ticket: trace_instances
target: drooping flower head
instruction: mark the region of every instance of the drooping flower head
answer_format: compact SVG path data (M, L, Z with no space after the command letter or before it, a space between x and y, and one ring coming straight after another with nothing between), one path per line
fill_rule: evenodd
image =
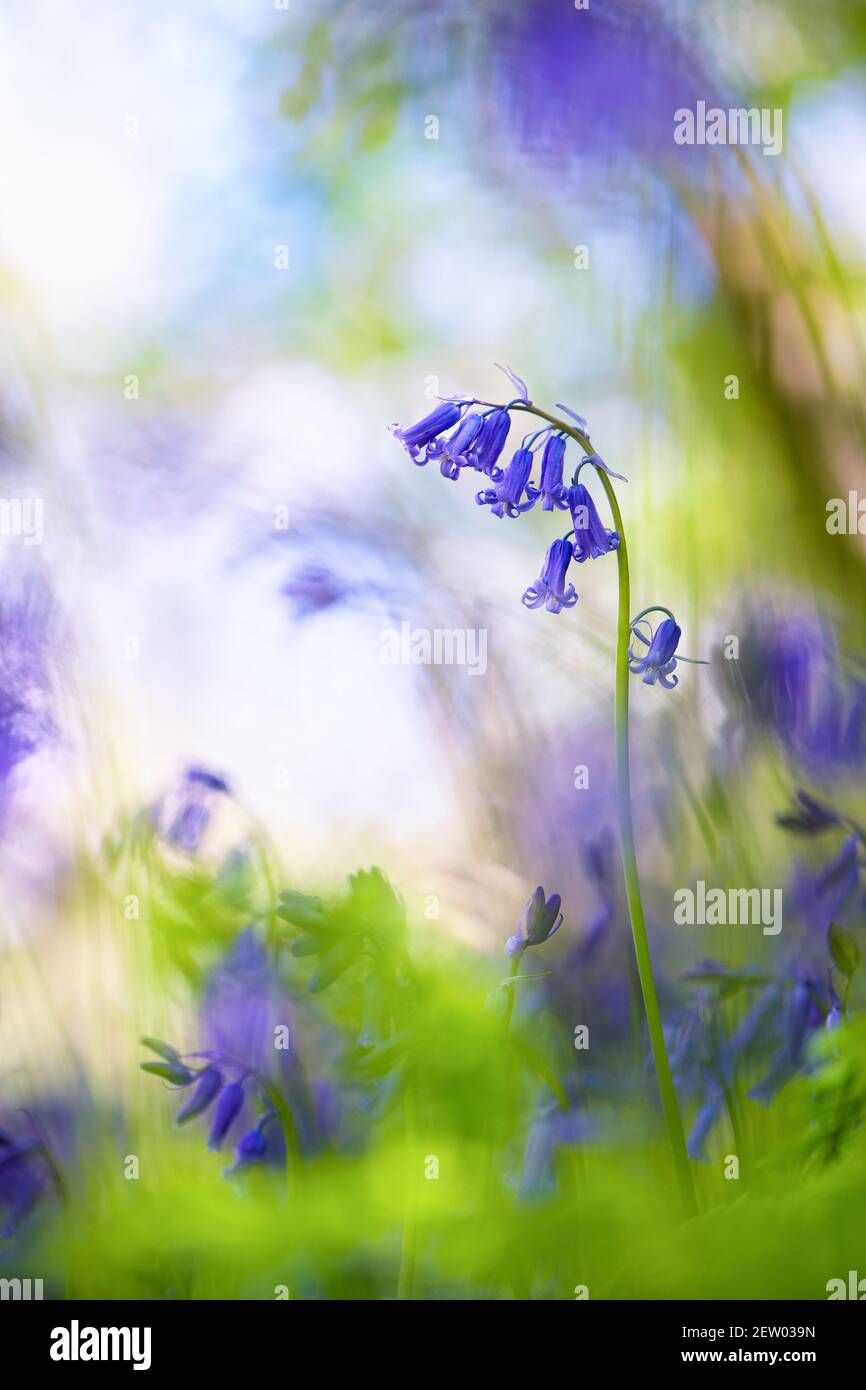
M479 505L488 505L494 515L500 518L504 515L513 518L532 507L537 497L537 492L532 495L527 492L534 457L531 449L524 447L517 449L499 481L490 489L486 489L477 493L476 500Z
M573 555L572 543L565 539L557 539L552 543L547 552L542 570L537 581L526 589L522 599L523 604L529 608L539 608L543 603L549 612L558 613L564 608L571 608L578 602L578 596L573 584L566 585L568 567Z
M681 629L672 617L665 617L649 640L641 631L638 625L643 619L636 619L631 628L633 635L650 648L644 655L637 654L633 644L629 650L629 668L632 673L642 675L644 683L652 685L658 683L669 689L678 685L678 678L672 674L678 664L675 655L681 634Z
M542 456L541 475L538 493L542 500L542 510L549 511L555 508L564 509L567 505L563 480L564 462L566 447L566 438L560 434L551 434L546 441Z
M176 1123L183 1124L203 1113L208 1107L223 1087L223 1077L219 1068L210 1064L200 1072L190 1097L176 1116Z
M510 428L510 415L506 409L494 409L485 416L483 426L476 439L474 448L475 466L477 470L487 475L492 481L497 482L501 479L503 471L497 464L506 444Z
M561 898L559 894L554 894L547 900L543 887L539 886L525 904L520 915L516 932L508 940L505 947L506 954L511 957L520 956L528 947L542 944L558 931L563 921L561 910Z
M608 554L620 546L620 534L604 526L589 492L575 477L568 489L563 482L568 436L574 438L583 451L583 462L602 473L619 478L590 447L588 422L568 406L557 406L578 428L534 408L525 382L507 366L504 370L518 395L506 405L489 405L474 398L457 397L443 403L422 420L406 430L392 425L392 431L419 465L438 460L442 474L454 481L465 467L486 475L492 485L476 492L476 503L489 508L494 516L514 518L531 509L540 498L542 512L571 508L575 539L559 538L549 546L538 581L524 590L523 605L556 613L577 603L575 587L567 582L567 571L572 558L580 562ZM512 411L532 412L548 423L525 438L504 470L498 462L507 441ZM531 477L537 451L541 452L540 478L535 483Z
M484 421L481 414L473 412L465 415L458 426L451 435L444 439L440 436L428 445L425 461L439 461L441 475L451 480L456 480L462 468L469 467L476 468L476 458L473 447L483 427Z
M440 403L425 417L414 425L403 428L394 423L391 427L391 432L404 446L412 459L421 466L427 462L427 456L419 457L429 444L451 428L460 420L462 412L460 403L449 401Z
M598 558L617 549L620 543L619 533L604 527L591 495L583 484L578 482L568 489L566 499L571 512L575 535L574 557L580 564L590 558Z
M221 1089L212 1122L208 1142L209 1150L219 1150L233 1122L244 1104L245 1094L242 1082L232 1082Z

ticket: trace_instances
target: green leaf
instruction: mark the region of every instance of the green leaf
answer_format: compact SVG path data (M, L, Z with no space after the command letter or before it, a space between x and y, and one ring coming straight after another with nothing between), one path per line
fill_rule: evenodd
M321 953L325 947L321 937L310 933L302 935L294 940L291 947L291 952L296 958Z
M845 977L850 979L855 973L860 963L860 951L854 938L845 929L834 923L829 926L827 937L829 949L834 963L837 968Z
M357 1072L365 1076L375 1077L385 1075L403 1060L408 1048L410 1039L408 1033L402 1033L362 1053L356 1053L353 1058L353 1064Z
M318 969L311 980L308 987L311 993L318 993L325 989L347 970L363 949L363 938L358 936L344 939L324 956Z

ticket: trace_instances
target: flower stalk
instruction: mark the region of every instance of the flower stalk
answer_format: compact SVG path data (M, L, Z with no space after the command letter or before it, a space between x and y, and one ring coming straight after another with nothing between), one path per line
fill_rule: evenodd
M539 578L524 591L523 605L557 614L577 603L577 593L567 577L570 563L599 559L616 549L618 568L618 614L616 647L615 722L617 773L617 805L626 896L644 1011L646 1015L663 1112L678 1185L687 1215L697 1213L692 1174L664 1036L643 910L632 819L629 737L629 675L642 674L645 683L671 689L678 683L675 675L676 655L681 630L669 610L652 607L632 621L628 553L619 504L611 480L615 475L592 449L586 421L567 406L558 406L569 418L568 422L535 406L522 379L506 366L503 370L520 394L504 406L471 398L453 398L409 430L392 425L392 431L419 466L436 459L444 460L443 474L454 481L463 469L487 474L494 486L477 491L476 503L490 508L494 516L515 518L543 499L542 510L570 509L574 529L550 545ZM525 439L504 470L498 467L486 444L479 452L475 441L487 438L491 418L496 420L496 459L501 452L508 431L502 421L512 412L530 414L545 422L546 426ZM596 469L611 509L614 530L604 528L588 490L578 482L580 470L588 465ZM563 438L575 439L585 455L567 489L562 482L564 455ZM648 613L661 611L667 616L648 640L639 627ZM533 484L534 444L546 435L539 485ZM520 930L505 949L515 955L536 941ZM455 404L460 422L447 441L439 437L452 423ZM645 657L631 646L632 636L649 647ZM545 901L540 887L541 902L526 905L537 916ZM448 425L440 424L440 415L448 411Z
M631 635L631 604L628 553L622 517L615 491L607 473L599 468L598 474L610 505L614 527L620 538L617 550L618 580L618 607L615 686L615 727L617 774L617 803L623 870L628 910L645 1014L647 1021L663 1112L679 1189L688 1216L696 1214L697 1208L691 1169L665 1041L648 940L641 894L632 816L629 737L629 650ZM584 432L529 404L521 404L511 408L530 412L574 438L588 456L593 454L592 444Z

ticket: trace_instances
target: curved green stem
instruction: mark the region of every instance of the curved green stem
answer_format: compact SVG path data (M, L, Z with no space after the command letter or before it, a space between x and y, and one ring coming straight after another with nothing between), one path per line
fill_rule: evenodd
M621 538L617 551L619 592L616 654L615 721L617 765L617 796L623 866L627 903L645 1013L649 1031L663 1111L678 1184L687 1214L694 1215L697 1210L692 1174L667 1051L647 936L640 887L632 818L629 746L629 703L630 579L627 547L621 512L610 478L599 468L599 475L610 506L615 529ZM587 454L594 452L587 434L530 404L513 407L549 421L578 442Z

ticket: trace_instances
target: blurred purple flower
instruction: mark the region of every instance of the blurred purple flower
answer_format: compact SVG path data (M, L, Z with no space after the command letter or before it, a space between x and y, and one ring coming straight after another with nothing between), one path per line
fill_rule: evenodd
M263 1129L264 1123L273 1118L273 1114L267 1114L254 1129L245 1132L237 1144L234 1163L225 1172L229 1174L261 1161L266 1157L268 1149L268 1141Z
M811 1033L822 1026L825 1017L815 995L821 986L813 979L805 978L794 983L787 995L784 1005L784 1034L782 1043L763 1081L753 1087L749 1093L750 1097L768 1105L777 1092L803 1066L806 1042Z
M219 1150L230 1128L244 1104L245 1094L242 1082L236 1081L224 1086L220 1092L211 1125L208 1143L209 1150Z
M713 102L714 89L701 69L699 59L656 7L647 8L640 0L611 0L603 6L582 9L554 0L528 0L520 6L498 4L492 13L487 56L491 83L498 96L491 119L513 158L514 147L559 169L571 167L575 160L608 160L629 155L659 159L673 149L673 118L675 109L694 104L698 96Z
M211 820L215 797L231 795L229 784L223 776L200 766L191 766L185 773L180 785L173 794L163 800L156 808L156 819L166 840L187 853L196 854Z
M832 628L827 621L809 613L775 615L766 604L761 609L748 611L742 625L737 661L720 660L716 665L718 679L731 713L730 725L738 730L745 718L755 729L772 734L790 754L816 779L861 771L866 763L866 683L862 676L844 668Z
M183 1124L203 1113L210 1105L222 1088L223 1082L222 1074L216 1066L210 1065L200 1072L191 1095L176 1116L176 1123Z
M40 1159L41 1146L38 1140L32 1138L17 1140L5 1130L0 1130L0 1238L9 1239L37 1202L45 1185Z
M843 823L843 817L832 806L820 801L801 789L796 792L794 808L789 812L777 815L776 822L780 827L794 834L810 836L818 834Z
M203 1018L204 1046L217 1062L230 1059L237 1066L262 1077L273 1078L275 1074L275 1060L286 1055L284 1050L275 1047L275 1027L291 1025L291 1012L288 998L275 984L267 951L255 928L249 927L239 934L223 962L215 968L205 985L202 1008Z
M542 1109L531 1126L526 1145L520 1184L521 1194L525 1197L535 1196L554 1187L556 1182L556 1158L560 1148L573 1148L585 1142L591 1136L592 1126L586 1116L574 1105L565 1110L557 1100Z
M56 733L50 701L52 652L56 644L56 612L53 600L43 582L32 581L0 598L0 817L7 809L15 769Z
M352 591L352 587L331 569L323 565L310 563L298 570L295 575L282 586L281 592L290 599L293 605L295 617L301 620L317 614L342 602Z

